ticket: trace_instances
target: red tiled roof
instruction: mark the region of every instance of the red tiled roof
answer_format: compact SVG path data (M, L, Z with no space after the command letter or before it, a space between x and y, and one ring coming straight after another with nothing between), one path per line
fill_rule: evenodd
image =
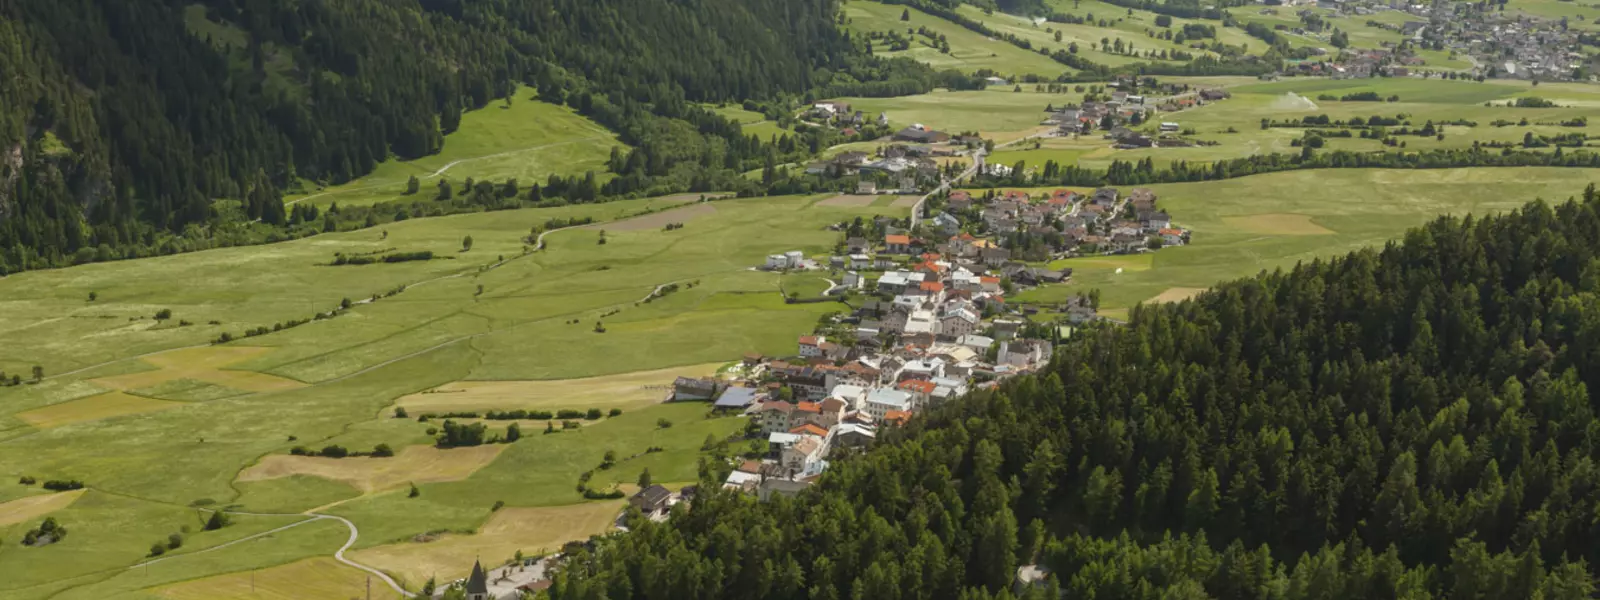
M883 420L887 423L899 425L904 425L911 417L911 413L906 411L887 411Z
M992 283L996 284L1000 283L1001 279L999 277L987 276L982 276L979 278L981 283Z
M788 433L797 434L806 434L825 437L828 431L814 424L809 423L798 427L792 428Z
M1171 228L1165 228L1158 231L1162 235L1176 235L1181 236L1183 232L1179 229Z
M749 460L745 460L736 470L738 471L755 474L759 474L761 469L761 464L759 461Z
M919 392L925 394L931 394L934 390L936 386L931 381L919 380L907 380L900 383L898 387L904 391Z
M818 344L818 338L815 336L801 336L799 339L799 344L801 345L814 346Z
M820 412L820 408L818 404L813 402L801 402L796 405L795 410L802 412L809 412L816 413Z
M885 235L885 243L892 245L910 245L910 240L909 236L903 235Z
M940 282L923 282L920 286L921 291L936 292L944 290L944 284Z

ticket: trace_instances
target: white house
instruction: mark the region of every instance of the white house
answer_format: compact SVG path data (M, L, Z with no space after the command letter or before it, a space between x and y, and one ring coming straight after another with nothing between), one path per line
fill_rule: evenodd
M898 390L883 388L876 388L867 395L865 412L880 422L889 411L910 411L910 395Z
M829 395L830 398L836 398L845 402L848 410L860 410L864 408L868 394L868 389L862 386L850 384L836 385L831 391Z
M825 336L801 336L798 341L798 352L799 356L807 358L820 357L824 355L823 345L826 341Z
M770 270L781 270L787 268L787 256L780 254L775 254L767 256L765 267Z
M796 405L783 401L768 401L760 406L756 411L760 416L763 433L772 436L779 434L789 435L787 433L791 427L789 418L794 411Z
M843 279L842 285L848 289L863 289L865 284L865 278L855 271L848 271Z

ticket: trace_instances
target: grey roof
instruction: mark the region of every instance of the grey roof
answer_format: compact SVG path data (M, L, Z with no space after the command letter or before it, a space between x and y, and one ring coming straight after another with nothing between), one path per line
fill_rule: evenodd
M739 408L747 406L754 402L757 392L755 388L729 387L716 401L713 406L725 408Z
M468 594L488 594L487 577L485 572L481 566L481 562L475 561L471 574L466 583L465 589Z

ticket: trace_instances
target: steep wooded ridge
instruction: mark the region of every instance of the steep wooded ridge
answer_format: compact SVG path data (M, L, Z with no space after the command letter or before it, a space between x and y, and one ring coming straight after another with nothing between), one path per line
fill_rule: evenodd
M697 101L768 100L823 88L864 94L877 85L913 93L931 88L933 72L909 61L878 61L854 48L833 23L833 0L481 0L17 0L0 4L0 240L0 272L272 239L254 224L269 226L274 237L315 233L282 229L284 224L316 216L285 213L279 191L301 180L337 184L366 173L387 157L412 158L437 152L466 109L481 107L523 84L536 86L542 99L570 105L618 133L643 154L637 160L617 161L618 181L605 192L616 194L647 188L670 176L681 189L761 165L769 145L740 135L738 126L692 104ZM240 200L238 215L216 209L218 197Z
M803 599L1010 598L1017 566L1038 561L1054 574L1027 598L1240 598L1588 598L1593 593L1600 534L1600 429L1593 392L1600 374L1600 201L1592 184L1580 200L1555 206L1539 203L1491 219L1441 218L1388 245L1220 286L1188 302L1135 309L1127 326L1092 329L1060 347L1050 368L945 406L885 439L865 455L835 462L817 485L793 498L764 503L719 489L722 466L707 464L695 506L661 525L633 517L631 530L575 557L550 590L554 599L755 598Z

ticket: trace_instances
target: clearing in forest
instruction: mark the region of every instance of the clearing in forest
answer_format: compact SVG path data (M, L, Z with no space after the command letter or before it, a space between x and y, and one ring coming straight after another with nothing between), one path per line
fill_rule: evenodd
M1150 299L1151 303L1165 303L1180 302L1191 298L1205 291L1205 288L1182 287L1173 287Z
M170 585L151 590L155 595L173 600L279 600L365 598L369 597L369 574L340 563L329 556L304 560L270 568L212 576ZM399 598L398 594L380 582L370 584L370 597L384 599Z
M88 490L80 490L66 492L28 496L0 504L0 527L5 527L34 520L52 512L68 507Z
M1253 215L1225 217L1221 218L1226 225L1241 232L1274 235L1331 235L1337 232L1312 222L1312 216L1300 214L1273 213Z
M76 423L150 412L183 406L182 402L159 400L117 392L109 392L18 413L14 416L36 428L45 429Z
M447 384L426 392L408 395L398 399L398 405L413 414L428 412L444 413L448 412L521 409L553 411L563 409L586 410L590 408L632 410L659 403L669 391L673 381L678 377L702 377L714 374L723 363L710 363L697 365L577 379L513 381L460 381Z
M401 576L405 582L419 584L434 575L443 582L466 575L475 557L487 564L496 564L513 557L519 549L528 556L554 551L567 542L578 541L610 531L625 502L620 500L562 506L505 508L497 511L477 533L469 535L445 534L431 541L413 541L374 547L351 553L352 560Z
M248 392L280 391L305 387L304 383L290 379L251 371L235 370L223 370L226 366L246 361L272 351L272 348L239 346L207 346L180 349L143 357L142 361L157 368L153 370L90 380L95 384L115 390L129 391L156 387L164 383L182 379L199 381Z
M410 483L456 481L464 479L490 463L508 446L504 444L488 444L474 447L443 449L431 446L410 446L403 449L395 456L385 458L363 457L333 458L271 454L239 474L238 481L243 482L266 480L297 475L309 475L346 483L365 493L369 493L400 487Z

